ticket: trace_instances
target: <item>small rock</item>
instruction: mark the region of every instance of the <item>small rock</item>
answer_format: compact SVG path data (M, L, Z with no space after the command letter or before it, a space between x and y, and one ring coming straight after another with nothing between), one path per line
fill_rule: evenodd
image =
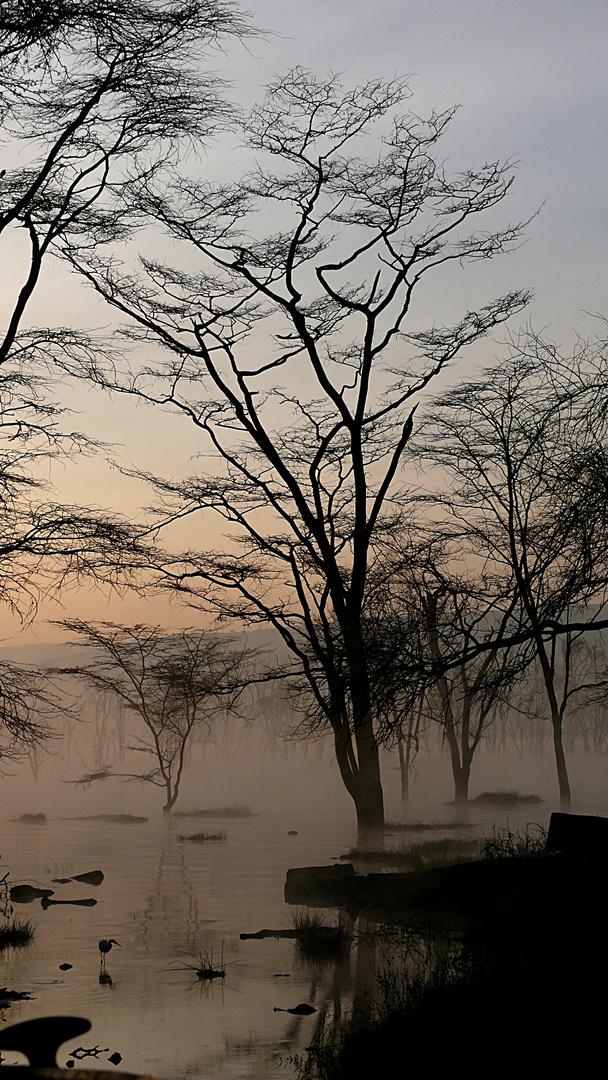
M108 1059L112 1064L116 1066L122 1061L122 1057L120 1053L114 1052Z
M315 1008L305 1003L301 1003L292 1008L283 1009L279 1007L274 1007L273 1012L281 1011L296 1015L311 1015L317 1011Z
M63 971L64 971L72 969L73 965L69 963L63 963L59 965L59 969Z

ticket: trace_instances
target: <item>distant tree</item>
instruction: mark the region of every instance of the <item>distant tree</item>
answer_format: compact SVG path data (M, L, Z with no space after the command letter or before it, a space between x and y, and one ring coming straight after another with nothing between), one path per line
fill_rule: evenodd
M441 468L440 494L428 495L435 512L442 512L445 533L462 546L471 561L487 576L509 582L496 602L497 616L515 614L513 640L529 640L541 671L548 717L551 722L561 805L570 808L571 794L563 742L564 715L572 692L569 655L577 635L606 624L605 609L608 598L608 501L605 497L608 466L605 432L603 343L581 347L571 359L560 358L555 349L532 334L520 338L507 362L443 396L430 411L417 447L426 470L431 463ZM477 641L469 652L479 654L480 645ZM558 642L565 641L563 663Z
M209 734L218 714L234 709L249 680L251 651L238 647L234 640L218 633L205 634L191 630L169 635L159 627L86 622L72 619L61 622L66 629L77 635L77 643L90 649L94 656L89 665L62 669L60 674L77 676L99 693L116 699L121 708L141 721L145 732L126 748L152 757L154 763L150 770L139 773L113 772L111 766L101 768L75 782L83 785L112 776L147 782L163 788L165 795L164 812L170 812L178 797L187 753L195 735Z
M67 711L56 688L39 671L0 660L0 773L5 766L29 758L36 777L42 746L53 737L55 721Z
M532 653L524 640L516 646L509 643L518 628L517 600L508 594L510 579L493 574L479 574L474 566L467 565L467 548L448 536L442 522L425 515L426 499L414 496L408 513L395 523L369 579L367 625L377 711L383 718L382 741L389 746L398 740L403 789L408 780L403 774L421 728L431 724L440 727L442 740L449 750L457 805L467 802L473 758L501 703L510 695L530 664Z
M449 749L454 785L456 805L468 802L471 770L475 753L501 705L512 691L514 685L523 675L530 662L524 651L501 645L509 621L493 620L489 612L482 630L479 610L467 604L454 587L447 589L445 585L425 594L424 609L427 620L429 657L437 668L437 677L425 696L427 715L441 725L442 737ZM484 639L496 646L475 659L468 659L472 644ZM462 658L457 665L452 661L459 651Z
M120 357L89 364L89 374L100 383L181 413L217 457L211 471L175 481L148 476L163 503L159 520L214 515L234 530L223 550L191 550L164 565L165 580L193 603L246 623L271 623L289 648L333 737L337 763L363 830L383 826L384 806L364 623L367 573L397 486L421 393L468 346L525 306L527 291L510 292L444 326L437 301L429 330L412 323L412 296L434 274L440 299L450 289L448 271L507 251L522 235L521 223L493 227L493 212L509 193L513 177L509 163L494 162L449 176L441 163L439 144L455 111L433 112L427 121L398 111L409 92L402 81L377 80L352 89L296 69L270 86L267 98L242 124L255 164L242 179L215 184L176 172L171 184L147 176L131 186L134 210L148 223L162 226L174 242L176 266L146 257L132 274L69 234L61 240L65 258L114 308L129 318L127 337L161 346L143 370L124 375ZM480 230L479 216L488 214L491 222Z

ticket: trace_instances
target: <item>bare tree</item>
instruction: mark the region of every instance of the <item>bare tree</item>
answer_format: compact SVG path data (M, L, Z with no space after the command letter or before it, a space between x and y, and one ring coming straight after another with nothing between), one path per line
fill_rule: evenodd
M518 627L518 603L509 593L510 577L481 573L467 562L467 549L447 535L444 525L423 512L427 506L425 496L414 496L407 513L395 521L378 559L368 576L367 626L376 708L383 721L378 734L388 746L398 738L403 790L411 742L424 725L440 725L442 741L449 749L457 805L467 802L473 758L500 704L526 672L533 655L526 642L511 644Z
M444 585L424 596L424 610L427 621L430 657L437 667L438 674L436 680L425 696L429 716L440 723L443 738L449 749L457 806L468 802L470 777L474 756L499 707L508 697L514 685L523 675L531 659L521 647L517 650L501 645L509 620L494 620L488 612L481 618L479 607L470 603L452 586L450 590ZM484 639L496 646L475 659L467 659L473 643ZM453 657L460 652L462 658L456 666Z
M555 349L530 333L515 343L510 360L476 381L464 384L442 397L429 415L417 449L425 465L436 464L443 472L443 494L428 497L443 511L446 534L460 544L486 577L499 577L509 584L496 599L496 611L507 617L516 616L513 634L505 633L504 642L529 639L540 667L552 729L561 804L570 807L571 795L563 743L564 715L572 694L570 653L577 636L605 624L604 610L608 597L608 505L598 489L597 478L606 471L603 405L597 406L603 380L604 345L583 346L568 361L559 357ZM563 640L565 652L562 663L559 642ZM479 640L470 652L479 651Z
M188 750L195 735L208 734L218 713L233 710L248 683L251 651L237 646L233 639L218 633L205 634L189 630L171 636L158 627L87 622L71 619L61 624L94 652L90 665L60 670L61 674L76 675L101 694L113 696L127 712L139 718L145 730L127 749L153 757L152 769L141 773L114 773L111 766L100 768L76 782L86 786L94 780L115 776L147 782L163 788L166 800L162 810L170 812L178 797Z
M125 235L140 222L128 193L135 176L150 178L183 150L183 138L198 140L227 118L227 108L220 98L221 83L201 67L201 60L222 36L247 33L244 21L226 0L117 0L110 5L91 0L5 0L0 7L0 117L3 145L0 178L0 237L5 273L6 321L0 333L0 601L23 619L33 618L40 596L86 574L115 583L148 558L135 529L111 513L54 502L48 476L52 462L100 449L67 426L52 362L58 355L78 365L87 354L87 340L76 327L41 329L27 324L27 312L45 264L61 237L77 237L80 244L93 247ZM24 739L32 741L36 730L31 711L31 696L20 693L29 673L13 671L3 684L4 701L13 685L15 711L4 709L10 746L21 715Z
M177 266L142 258L137 272L126 276L119 266L79 245L74 235L61 240L66 259L129 321L127 337L160 344L165 354L131 378L92 357L89 374L103 384L176 410L197 429L217 458L212 472L173 482L149 476L162 502L160 521L211 512L231 526L230 540L222 550L187 552L164 567L167 581L190 601L234 619L272 624L284 638L333 734L337 763L362 827L380 827L385 817L363 621L367 570L400 474L420 393L467 347L527 304L528 292L514 291L467 313L451 327L441 326L438 313L430 330L412 324L413 293L435 273L440 296L463 264L489 259L512 247L522 233L521 223L492 228L493 211L507 196L513 177L509 164L496 162L449 176L437 158L438 146L455 110L432 114L426 122L399 111L409 93L403 81L376 81L346 90L336 77L323 82L298 68L272 85L265 100L242 127L256 161L253 170L240 181L215 184L175 174L171 187L146 177L132 188L138 213L167 229L182 260ZM489 226L480 231L477 219L489 214Z
M66 0L58 5L45 0L5 0L0 11L0 109L6 154L0 182L0 240L11 245L16 230L27 235L27 254L22 266L12 257L12 281L17 283L15 301L0 344L0 364L5 363L17 343L26 309L37 285L44 260L62 238L77 237L80 244L93 249L127 234L140 221L129 194L135 178L150 180L183 152L183 139L198 141L227 119L227 108L219 96L220 80L201 69L200 61L223 35L244 35L246 25L227 0L116 0L109 6L93 0ZM77 335L61 329L50 339L58 349L77 340ZM21 340L21 349L27 349L27 336Z
M67 710L57 689L39 671L2 660L0 664L0 772L7 763L14 763L34 754L38 755L42 745L54 736L54 722Z

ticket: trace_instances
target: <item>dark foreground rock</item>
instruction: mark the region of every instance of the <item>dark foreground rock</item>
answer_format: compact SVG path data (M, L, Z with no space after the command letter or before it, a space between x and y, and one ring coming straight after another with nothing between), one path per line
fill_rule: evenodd
M340 1043L310 1050L324 1066L316 1075L344 1080L368 1080L373 1076L412 1075L450 1076L463 1067L471 1077L491 1073L494 1080L534 1077L591 1075L605 1058L606 1007L601 978L608 965L608 939L605 933L605 904L608 893L608 861L603 836L608 826L607 820L569 817L552 825L551 852L524 857L507 857L406 874L356 875L349 883L351 908L377 922L380 938L391 921L389 941L399 940L395 924L406 924L405 942L410 942L410 927L439 944L428 972L402 988L396 966L385 1005L374 1018L348 1024ZM285 894L314 897L318 868L303 868L288 881ZM444 962L452 948L455 962Z
M588 815L577 815L565 813L552 813L550 821L547 842L547 850L567 854L571 856L583 855L592 855L604 859L608 858L608 818Z
M299 906L340 908L353 917L363 915L379 922L447 922L461 927L491 918L511 922L520 905L527 906L528 918L539 916L546 925L549 912L580 911L581 918L599 914L608 885L608 819L579 815L553 814L546 852L534 856L484 859L420 871L359 874L351 864L294 868L286 873L285 902Z

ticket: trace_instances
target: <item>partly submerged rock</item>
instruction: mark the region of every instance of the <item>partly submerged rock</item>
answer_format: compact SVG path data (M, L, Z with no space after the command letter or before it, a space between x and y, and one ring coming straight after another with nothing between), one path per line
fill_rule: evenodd
M56 879L52 879L52 883L63 884L68 884L73 882L84 883L93 886L98 886L104 881L104 873L98 869L93 871L69 877L65 877Z
M319 866L294 868L287 871L285 887L285 899L287 903L296 905L348 907L355 895L354 891L358 877L351 863L341 865Z
M49 889L42 889L28 884L14 885L10 889L10 897L12 902L17 903L30 903L37 899L47 898L54 895L54 891Z
M286 939L297 939L301 932L296 929L279 929L273 930L267 929L263 929L257 932L249 933L244 932L239 935L240 940L258 940L267 938Z
M93 886L98 886L104 881L104 873L100 870L95 870L81 874L74 875L71 880Z
M285 1009L278 1007L274 1007L273 1012L281 1011L296 1015L309 1015L314 1014L317 1010L313 1007L305 1003L301 1003L294 1007Z

